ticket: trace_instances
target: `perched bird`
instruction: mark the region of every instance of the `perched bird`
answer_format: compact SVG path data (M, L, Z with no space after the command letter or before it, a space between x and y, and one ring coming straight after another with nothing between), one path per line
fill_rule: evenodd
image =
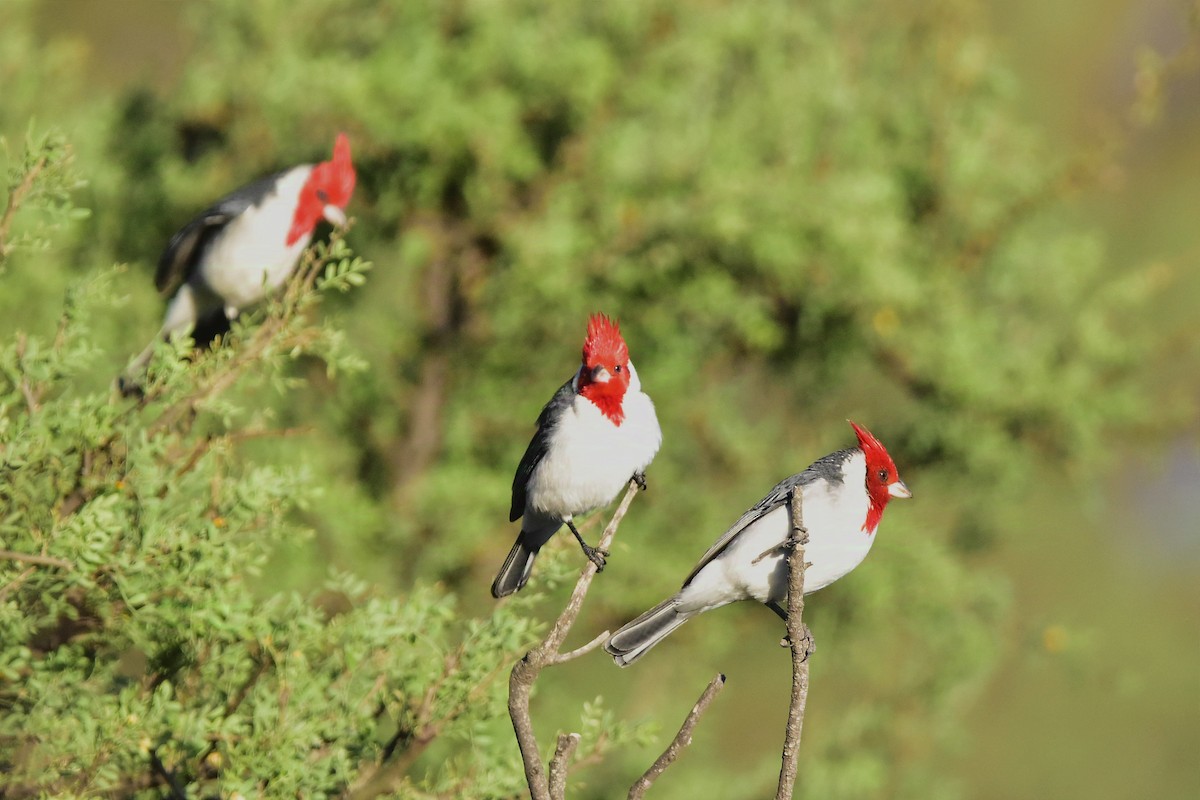
M528 580L536 553L564 523L569 527L586 556L602 570L607 554L588 545L574 526L573 518L610 503L632 477L645 489L644 472L661 446L661 432L651 399L643 391L617 323L602 314L593 314L589 320L580 369L557 391L540 413L535 434L518 466L513 483L510 522L523 517L521 531L491 588L497 599L520 590Z
M158 262L155 285L164 296L172 296L156 341L179 331L234 319L244 308L254 305L281 286L294 270L321 218L338 227L347 224L344 210L354 192L356 176L346 135L338 134L331 161L297 166L255 181L223 197L174 234ZM151 358L153 343L134 360L120 381L122 389L135 388L137 377Z
M819 459L802 472L779 482L766 496L744 514L708 550L684 582L680 591L616 631L604 646L620 667L633 663L666 636L693 616L739 600L753 599L765 604L786 620L788 575L786 543L791 533L789 505L793 487L802 486L803 518L810 536L804 552L807 566L804 577L805 594L821 589L854 569L867 555L889 499L912 497L885 448L869 431L851 422L860 446L838 451Z

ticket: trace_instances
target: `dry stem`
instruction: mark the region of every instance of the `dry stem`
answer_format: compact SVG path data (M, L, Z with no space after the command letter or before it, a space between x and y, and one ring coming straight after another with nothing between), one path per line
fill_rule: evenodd
M790 504L791 522L791 551L788 557L789 577L786 627L791 650L793 675L791 696L776 800L791 800L798 768L798 755L808 689L808 657L811 652L811 636L802 620L804 601L804 574L806 567L804 548L808 541L808 532L803 522L802 489L798 484L793 491Z
M632 786L628 794L628 800L640 800L654 782L676 759L682 750L692 742L692 733L700 717L723 687L726 679L724 674L718 674L708 685L685 719L676 736L660 756Z

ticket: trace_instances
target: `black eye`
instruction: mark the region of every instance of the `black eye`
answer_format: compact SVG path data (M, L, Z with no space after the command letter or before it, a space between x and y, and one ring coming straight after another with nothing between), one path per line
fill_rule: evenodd
M322 190L317 190L316 195L319 200L323 203L328 203L328 195L326 191Z
M620 373L622 372L622 368L620 365L616 365L614 368L615 373Z
M888 469L881 469L877 472L880 481L886 482L888 477Z

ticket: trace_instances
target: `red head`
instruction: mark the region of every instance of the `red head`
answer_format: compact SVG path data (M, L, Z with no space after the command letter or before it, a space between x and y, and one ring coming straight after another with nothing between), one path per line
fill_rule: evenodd
M356 174L352 163L348 139L344 133L339 133L336 139L332 159L315 165L301 190L293 220L286 242L289 247L303 237L310 236L318 221L323 217L332 224L342 226L346 224L346 217L343 210L350 200L356 184Z
M911 493L905 483L900 479L895 465L883 444L864 428L850 421L858 439L859 447L866 457L866 487L870 500L870 506L863 528L869 534L873 534L879 524L885 507L892 498L911 498Z
M624 418L622 402L631 378L628 348L615 321L600 313L595 313L589 319L587 335L582 350L582 364L578 377L579 392L593 403L615 424L619 426Z

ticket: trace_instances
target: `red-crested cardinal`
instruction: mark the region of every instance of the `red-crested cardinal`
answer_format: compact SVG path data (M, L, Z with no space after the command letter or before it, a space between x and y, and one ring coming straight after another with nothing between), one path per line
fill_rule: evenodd
M155 283L162 295L172 295L157 340L222 315L231 321L245 308L262 301L267 294L279 288L294 270L320 219L342 227L348 222L344 210L353 193L357 179L346 135L337 135L331 160L315 164L305 164L264 177L223 197L174 234L158 262ZM153 343L134 360L121 380L122 389L136 388L136 379L152 355Z
M803 518L810 537L803 554L808 565L804 577L805 594L821 589L854 569L867 556L887 503L893 498L912 497L885 448L869 431L851 422L860 446L826 455L801 472L782 481L734 523L704 555L685 580L680 591L619 629L604 646L620 667L630 665L685 621L699 614L740 600L753 599L762 602L786 620L788 539L791 535L789 505L793 487L803 487Z
M576 529L573 518L610 503L632 477L645 487L644 472L660 447L662 435L651 399L643 391L617 323L602 314L593 314L589 320L580 369L555 394L544 407L537 421L537 430L518 467L513 482L510 522L522 518L521 532L491 587L493 596L499 598L518 591L528 581L536 553L564 523L570 528L587 557L603 570L607 554L588 545Z

